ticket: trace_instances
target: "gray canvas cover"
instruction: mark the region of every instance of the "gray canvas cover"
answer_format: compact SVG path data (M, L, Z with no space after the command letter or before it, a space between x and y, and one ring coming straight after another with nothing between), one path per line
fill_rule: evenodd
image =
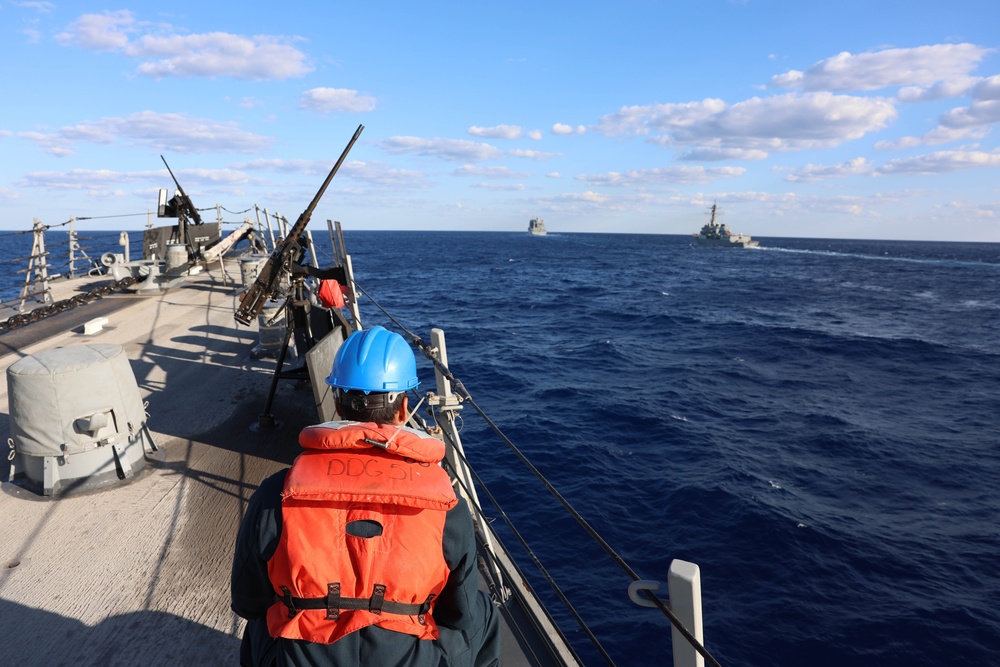
M57 456L91 449L101 442L110 443L128 440L130 433L137 433L145 421L144 407L130 364L121 345L87 344L50 350L30 355L12 364L7 370L10 429L17 451L30 456Z

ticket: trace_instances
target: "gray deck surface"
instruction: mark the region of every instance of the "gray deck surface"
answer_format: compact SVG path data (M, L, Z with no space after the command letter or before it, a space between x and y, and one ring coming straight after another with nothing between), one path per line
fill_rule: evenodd
M127 352L149 415L148 424L159 451L148 456L144 470L131 481L100 490L65 494L55 500L42 497L8 481L7 465L2 466L0 502L0 665L236 665L242 622L229 608L229 574L235 535L248 499L261 480L290 463L299 450L296 437L300 428L317 421L311 390L280 380L272 412L284 425L274 432L257 432L251 429L264 405L272 378L274 359L253 360L249 354L257 341L256 330L237 326L232 316L239 297L239 272L230 264L225 280L219 267L195 277L183 286L150 296L115 295L0 336L0 363L4 369L23 356L47 349L91 342L121 344ZM0 383L0 430L6 443L10 428L5 372ZM84 337L81 324L100 314L111 320L102 332ZM505 647L504 665L531 664L510 640ZM56 282L57 301L77 286Z

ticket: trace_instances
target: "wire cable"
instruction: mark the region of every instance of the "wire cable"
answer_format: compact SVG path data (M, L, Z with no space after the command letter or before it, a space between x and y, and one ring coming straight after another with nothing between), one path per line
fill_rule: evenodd
M567 511L601 548L635 581L641 580L639 576L628 564L597 532L544 476L502 431L473 399L463 383L453 375L449 368L439 361L435 349L407 329L361 287L355 283L358 290L363 294L402 331L404 332L452 385L455 391L464 401L468 402L522 462L563 506ZM721 665L681 621L671 609L651 591L647 591L648 597L667 618L674 627L712 667L721 667Z

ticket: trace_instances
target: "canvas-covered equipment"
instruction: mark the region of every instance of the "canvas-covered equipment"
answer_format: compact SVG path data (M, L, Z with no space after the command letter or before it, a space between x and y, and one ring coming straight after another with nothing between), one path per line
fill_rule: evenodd
M29 481L41 486L45 495L52 495L70 485L89 488L126 479L134 475L144 464L144 442L148 441L150 449L155 449L145 424L145 411L133 372L122 346L106 344L88 344L44 351L22 358L7 369L9 411L15 454L15 471L20 468Z

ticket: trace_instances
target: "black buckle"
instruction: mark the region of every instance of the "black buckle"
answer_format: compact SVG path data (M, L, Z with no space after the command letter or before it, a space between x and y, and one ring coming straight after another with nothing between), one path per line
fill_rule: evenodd
M371 596L369 604L369 611L377 615L380 615L382 611L382 607L386 591L386 585L382 584L375 584L372 596Z
M295 606L293 597L288 587L284 586L281 586L281 590L284 595L280 597L281 601L288 607L288 618L294 618L299 611Z
M418 621L421 625L426 625L426 620L425 615L430 611L431 602L435 596L432 592L428 597L421 605L417 615Z
M339 582L328 584L327 605L327 620L338 620L340 611L340 584Z

